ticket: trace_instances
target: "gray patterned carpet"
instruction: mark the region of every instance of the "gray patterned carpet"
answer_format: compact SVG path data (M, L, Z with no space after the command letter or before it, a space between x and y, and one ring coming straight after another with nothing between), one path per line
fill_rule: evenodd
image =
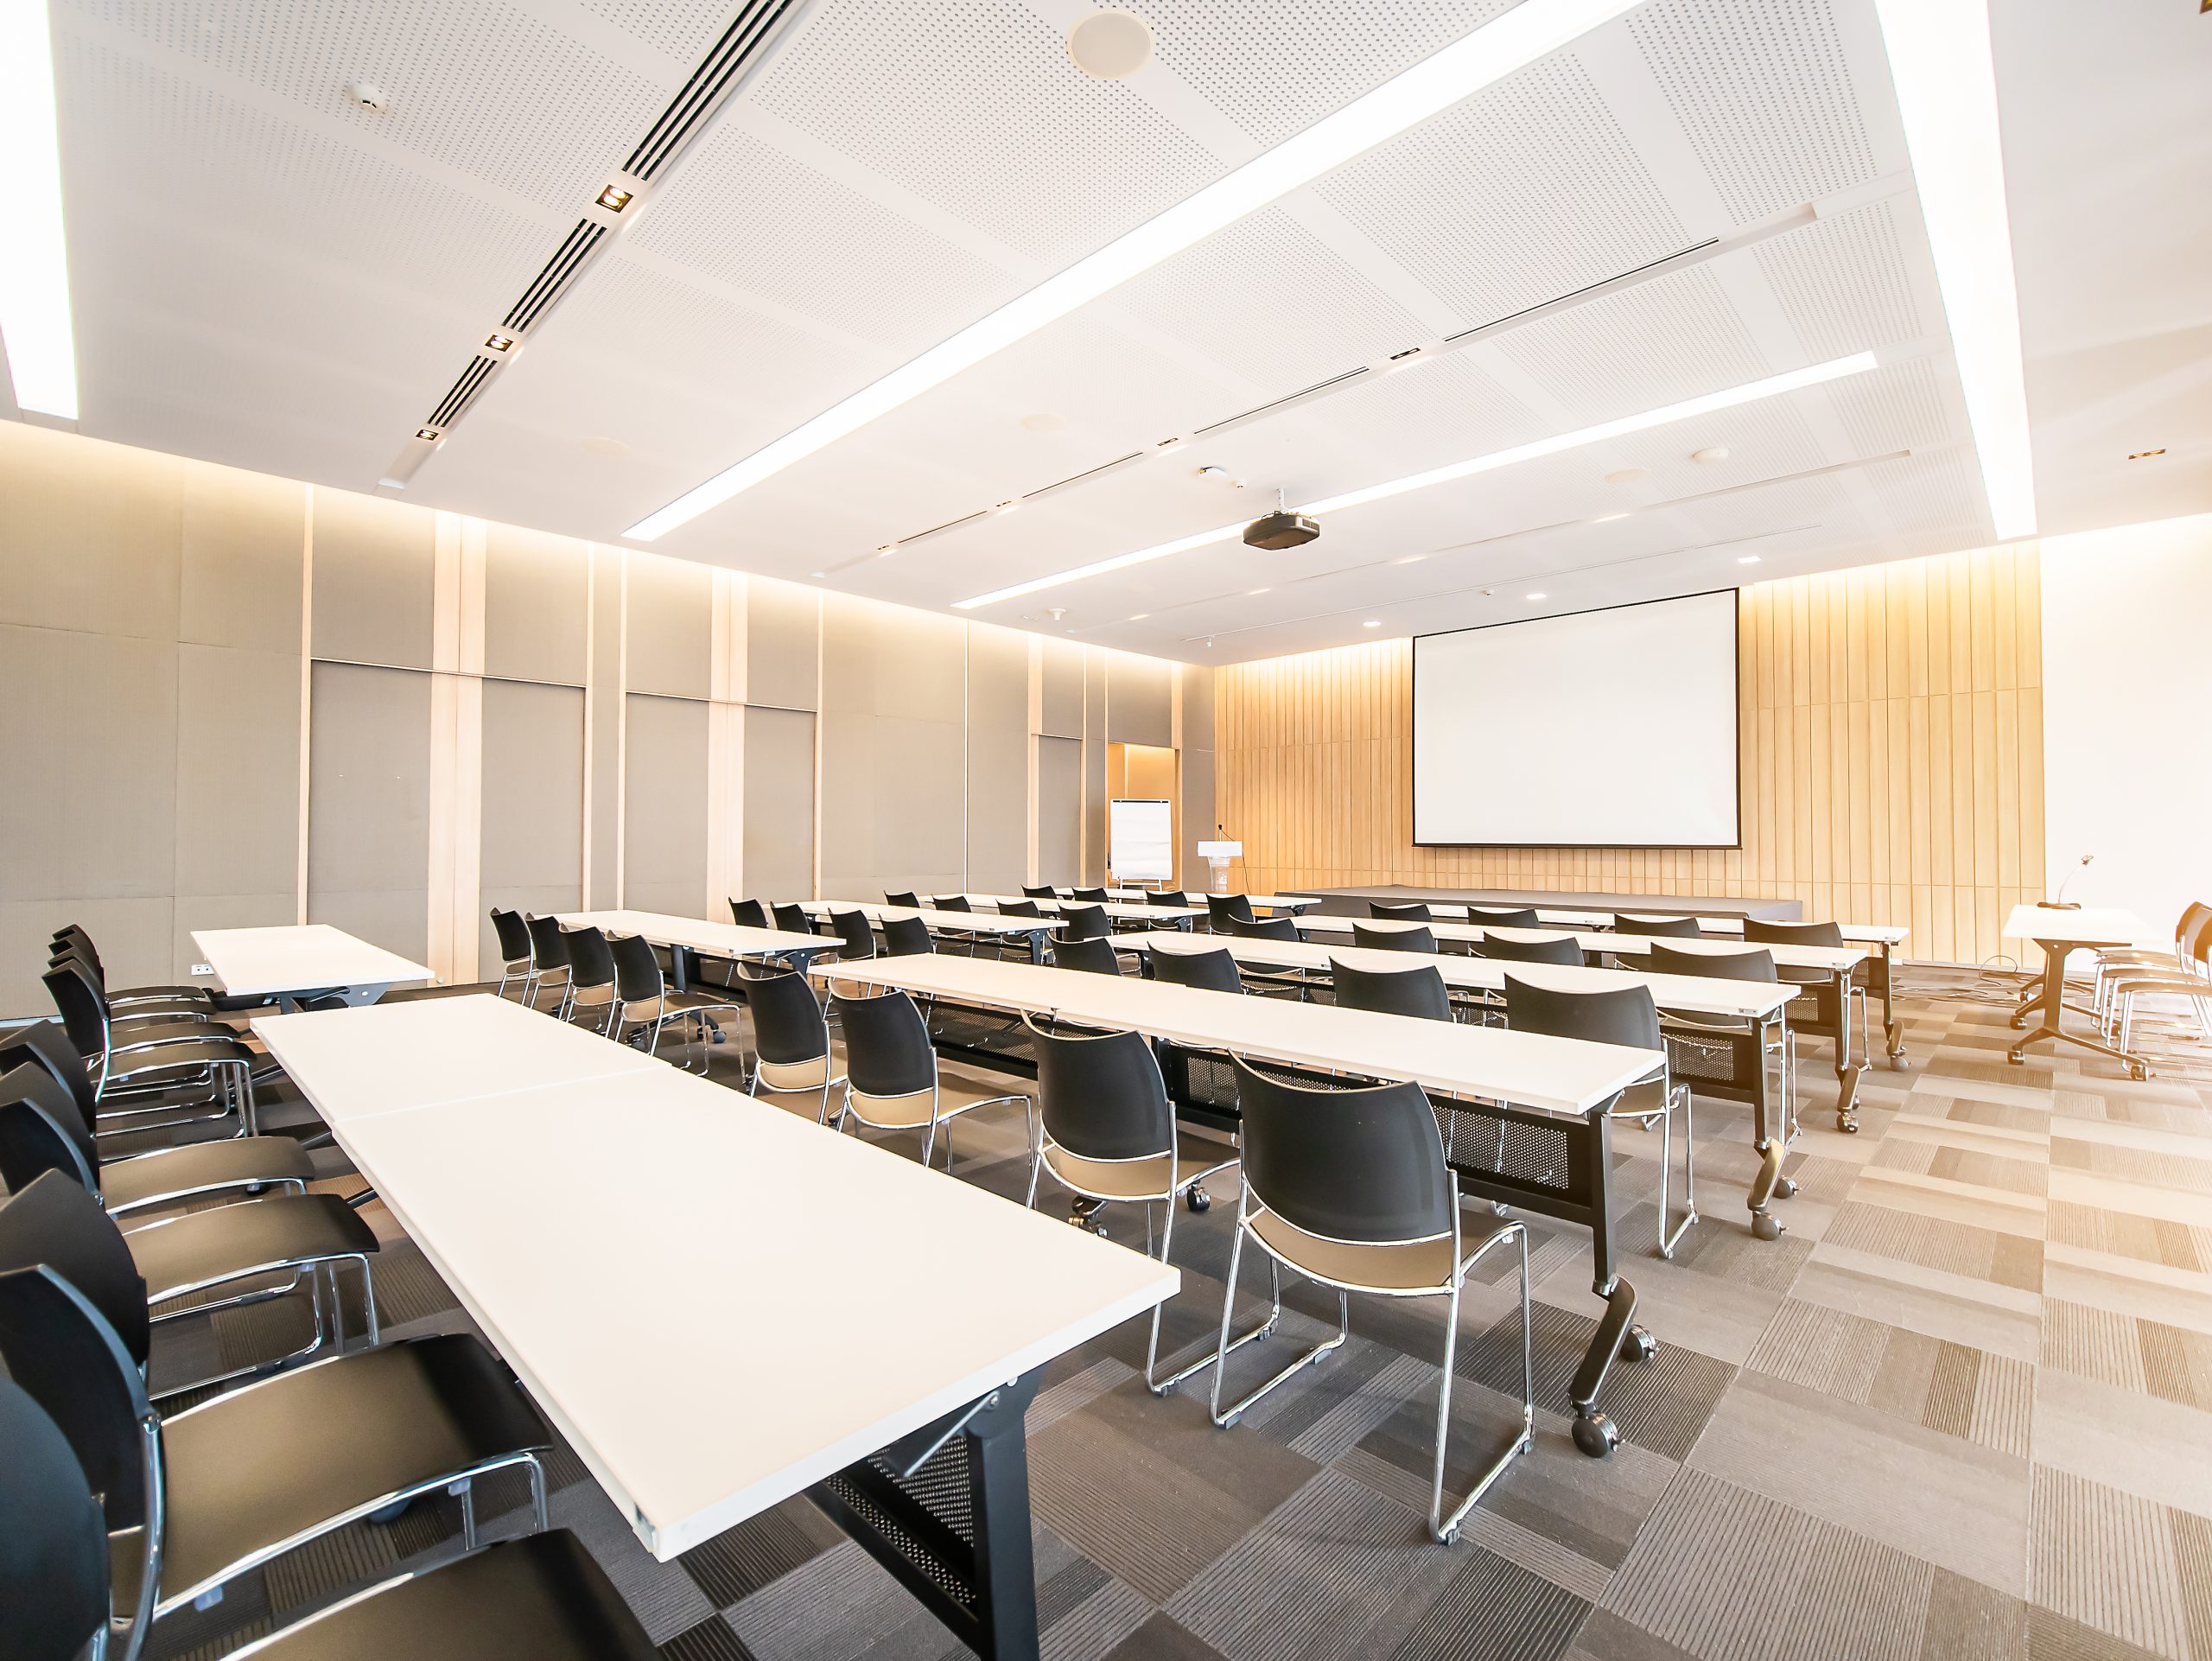
M1825 1047L1808 1046L1802 1069L1809 1099L1779 1242L1750 1238L1740 1199L1754 1168L1745 1110L1699 1102L1699 1223L1672 1263L1653 1257L1657 1137L1622 1138L1631 1276L1661 1349L1650 1363L1618 1368L1606 1404L1624 1437L1610 1462L1580 1456L1566 1434L1564 1383L1596 1321L1586 1233L1535 1224L1539 1416L1535 1448L1503 1479L1452 1549L1428 1544L1422 1526L1441 1324L1436 1308L1354 1303L1352 1342L1224 1432L1207 1422L1202 1377L1162 1401L1141 1386L1143 1327L1134 1322L1053 1366L1028 1418L1044 1652L1057 1661L1294 1661L1298 1658L2212 1658L2212 1058L2177 1030L2154 1035L2172 1058L2143 1084L2080 1052L2008 1066L2004 1008L1951 995L1906 1001L1910 1068L1866 1075L1859 1136L1834 1132ZM668 1657L683 1661L958 1655L950 1637L804 1500L793 1500L666 1566L652 1562L572 1456L563 1458L553 1513L597 1552ZM451 1535L452 1508L418 1506L393 1525L366 1524L233 1588L221 1606L163 1624L160 1654L219 1655L364 1563L395 1562ZM1450 1480L1459 1483L1509 1418L1518 1318L1503 1282L1472 1289L1463 1320ZM1218 1318L1233 1203L1178 1219L1174 1257L1185 1273L1165 1346L1195 1353ZM389 1333L465 1325L448 1291L388 1220L378 1295ZM960 1176L1019 1194L1020 1134L1012 1122L963 1131ZM270 1346L278 1316L260 1310L207 1323L178 1365ZM1232 1359L1235 1378L1255 1380L1279 1349L1333 1327L1334 1298L1294 1291L1287 1335ZM1114 1219L1116 1238L1143 1240L1141 1217Z

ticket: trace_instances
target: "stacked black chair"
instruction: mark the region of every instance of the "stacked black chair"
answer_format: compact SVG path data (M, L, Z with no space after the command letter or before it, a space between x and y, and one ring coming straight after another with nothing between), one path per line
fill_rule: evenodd
M111 1010L83 962L64 955L42 977L70 1042L85 1061L99 1111L93 1129L101 1135L169 1129L181 1124L236 1117L240 1135L254 1130L253 1070L257 1059L236 1031L209 1014L141 1004L121 1015Z

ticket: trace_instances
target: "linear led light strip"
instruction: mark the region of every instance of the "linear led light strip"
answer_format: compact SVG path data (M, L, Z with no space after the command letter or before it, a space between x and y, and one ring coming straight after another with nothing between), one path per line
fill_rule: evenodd
M46 0L6 0L0 3L0 156L5 157L10 184L6 237L0 239L0 340L4 340L16 401L22 409L74 420L79 410L58 147L53 65Z
M1878 366L1875 353L1863 352L1560 435L1557 435L1299 506L1296 512L1318 517L1432 487L1864 372ZM957 609L972 609L1230 539L1241 534L1244 520L1170 542L1102 560L954 602Z
M1103 246L641 520L624 534L638 540L654 540L1242 218L1633 9L1642 0L1522 0L1522 3Z
M1876 0L1879 18L1995 531L2000 540L2032 535L2036 528L2032 457L1986 0Z

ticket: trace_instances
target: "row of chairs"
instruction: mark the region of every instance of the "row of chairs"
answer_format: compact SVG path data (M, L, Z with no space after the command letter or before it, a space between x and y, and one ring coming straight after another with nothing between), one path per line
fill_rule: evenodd
M2198 901L2186 907L2177 920L2172 949L2122 948L2098 951L2093 969L2092 1011L2101 1028L2120 1049L2132 1050L2138 1002L2150 998L2177 1000L2192 1009L2203 1036L2212 1040L2212 904Z

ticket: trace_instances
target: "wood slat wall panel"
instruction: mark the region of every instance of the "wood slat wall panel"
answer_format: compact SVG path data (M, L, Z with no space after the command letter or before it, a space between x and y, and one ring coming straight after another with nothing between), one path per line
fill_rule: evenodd
M1514 886L1669 894L1700 892L1800 900L1808 915L1907 925L1912 958L1961 963L2027 955L2024 943L1996 933L2012 904L2040 896L2044 849L2039 569L2032 543L1759 584L1740 591L1743 846L1739 850L1414 848L1411 839L1410 641L1387 640L1223 668L1217 680L1217 817L1247 851L1231 881L1253 892L1389 881L1426 886Z

